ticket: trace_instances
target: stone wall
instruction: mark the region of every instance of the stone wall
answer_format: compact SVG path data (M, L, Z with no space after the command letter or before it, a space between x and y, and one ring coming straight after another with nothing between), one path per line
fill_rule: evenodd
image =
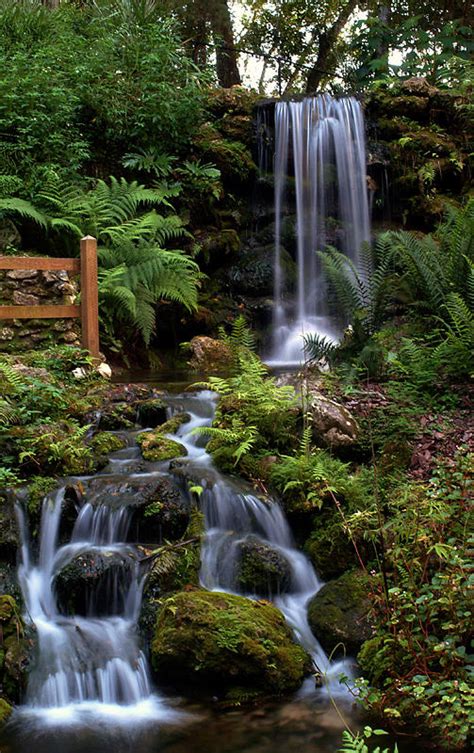
M14 270L0 271L0 305L12 305L73 304L76 300L78 287L74 279L65 271ZM50 344L63 344L80 345L80 323L78 319L15 319L11 320L0 320L0 352L15 353L40 347L45 347Z

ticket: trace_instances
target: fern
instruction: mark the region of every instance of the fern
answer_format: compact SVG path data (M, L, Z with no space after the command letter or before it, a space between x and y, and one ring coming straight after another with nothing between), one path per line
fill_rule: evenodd
M344 730L342 734L343 742L342 748L339 748L338 753L398 753L398 747L396 743L393 748L394 749L377 747L372 749L367 745L367 740L375 736L388 734L382 730L376 730L372 731L370 727L365 727L363 735L359 734L354 735L351 731Z
M48 218L36 207L31 203L25 200L14 197L12 198L4 198L0 199L0 216L13 217L18 216L22 219L32 221L46 229L48 225Z
M304 350L306 358L309 362L314 361L319 361L323 360L332 363L337 351L337 345L328 338L324 336L321 336L316 333L311 333L304 336Z

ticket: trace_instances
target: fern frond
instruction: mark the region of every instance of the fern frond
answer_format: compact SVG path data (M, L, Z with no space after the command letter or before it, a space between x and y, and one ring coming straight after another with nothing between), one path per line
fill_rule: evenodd
M32 221L39 225L45 229L48 227L48 218L38 209L31 203L25 200L18 198L5 198L0 200L0 216L4 215L6 216L17 215L23 219Z

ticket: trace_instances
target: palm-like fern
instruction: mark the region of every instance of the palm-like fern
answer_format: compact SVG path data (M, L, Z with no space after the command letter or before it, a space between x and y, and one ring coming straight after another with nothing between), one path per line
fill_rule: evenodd
M384 289L392 263L393 251L389 233L381 234L373 247L366 243L362 245L360 263L358 267L345 255L332 247L327 247L320 255L326 276L334 292L345 318L350 320L358 310L363 313L364 328L367 334L373 333L380 318L382 305L384 301Z
M131 241L115 246L98 248L101 270L99 278L99 291L103 311L113 318L132 323L141 333L147 345L155 325L155 304L162 299L171 300L184 305L189 311L197 307L197 288L200 276L199 267L192 259L177 251L163 250L158 246L142 242L134 245Z

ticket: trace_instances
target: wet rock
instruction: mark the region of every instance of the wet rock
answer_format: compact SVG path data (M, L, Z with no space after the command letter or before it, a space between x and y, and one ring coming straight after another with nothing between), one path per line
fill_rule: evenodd
M161 434L176 434L182 424L183 425L191 420L191 416L189 413L181 412L174 415L158 428Z
M218 340L205 336L195 336L190 343L190 347L192 354L189 364L191 368L208 373L207 372L219 371L228 369L232 362L232 354L229 347L224 343Z
M99 429L104 430L111 431L123 429L132 429L135 425L137 415L137 411L134 405L124 402L115 402L105 406L102 410L99 421Z
M371 633L368 617L370 606L368 591L369 586L367 576L361 570L353 570L324 585L310 601L308 605L308 620L312 631L323 647L330 654L340 655L342 654L355 655L364 641L370 637Z
M0 559L14 565L16 561L17 550L19 543L17 526L14 508L14 499L10 495L7 490L0 492Z
M190 502L187 496L183 495L170 479L163 477L156 482L153 490L143 508L143 514L139 522L140 541L144 543L149 542L160 542L164 539L169 540L179 539L185 532L189 523L191 508Z
M272 595L286 592L290 588L291 574L289 563L280 552L256 537L250 535L240 546L240 559L237 578L240 589L249 593L267 597Z
M66 614L95 615L119 613L123 610L128 587L134 571L135 559L129 554L112 551L110 552L87 552L77 556L59 572L56 579L55 588L61 610Z
M3 715L8 716L9 712L8 704L18 702L26 684L26 675L30 660L32 641L31 636L26 635L18 604L12 596L7 594L0 597L0 695L4 696L5 704L0 706L0 720Z
M163 539L170 540L179 539L184 533L189 523L191 503L187 495L181 493L179 487L168 477L158 475L152 478L148 476L127 477L119 476L115 478L98 476L89 483L87 499L95 507L104 504L115 510L122 507L131 508L131 519L129 533L129 540L145 544L160 544Z
M291 631L280 612L269 603L255 602L235 595L197 590L179 593L165 601L159 615L151 648L152 664L161 681L169 681L179 687L202 689L209 696L232 698L239 695L249 699L280 695L296 690L311 667L309 658L302 648L294 643Z
M154 428L165 422L167 418L167 404L160 398L151 398L146 400L139 402L138 406L137 415L138 423L145 428Z
M187 450L183 445L176 441L164 437L162 433L158 431L150 431L138 435L136 439L142 453L144 459L151 462L157 462L169 460L178 457L187 455Z

